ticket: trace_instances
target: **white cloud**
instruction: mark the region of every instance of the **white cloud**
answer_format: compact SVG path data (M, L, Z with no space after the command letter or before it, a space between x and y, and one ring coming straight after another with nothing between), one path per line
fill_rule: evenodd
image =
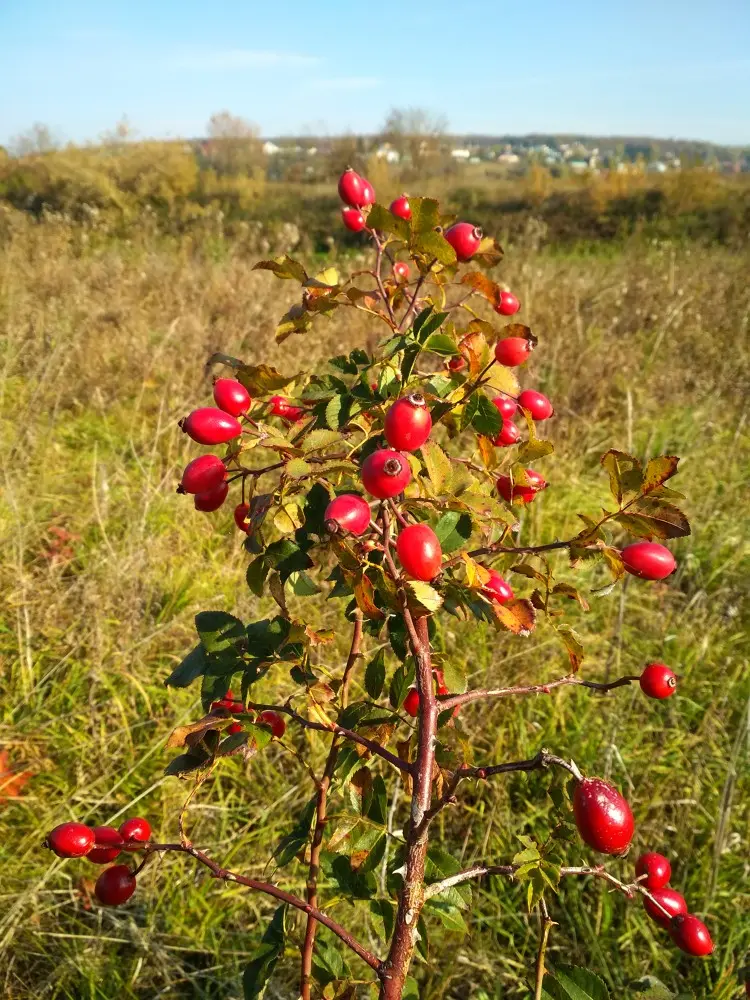
M318 79L311 81L310 86L318 90L333 91L362 90L373 89L378 87L382 84L382 80L376 77L362 76L357 76L353 77L342 77Z
M267 69L280 68L285 69L318 67L321 61L318 57L289 52L269 50L235 49L204 50L200 49L184 49L167 56L166 65L174 69L196 71L215 71L251 69Z

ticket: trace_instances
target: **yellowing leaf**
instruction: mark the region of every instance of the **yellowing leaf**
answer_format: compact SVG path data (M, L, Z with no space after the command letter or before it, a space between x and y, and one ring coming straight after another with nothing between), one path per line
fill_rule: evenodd
M406 587L409 606L412 610L421 611L434 612L438 610L443 602L442 596L428 583L421 581L406 581Z
M647 493L659 486L677 473L678 469L679 457L666 455L651 459L647 464L643 476L642 492Z
M438 444L434 441L428 439L422 446L422 456L431 483L436 493L440 494L444 492L452 474L452 469L450 461Z
M557 631L567 650L571 666L574 672L579 669L585 655L585 650L580 636L571 626L564 624L557 626Z
M497 622L504 628L517 635L527 637L536 626L536 612L530 600L516 598L504 604L493 603L492 607Z
M466 569L466 585L473 589L482 589L490 579L490 573L488 569L474 560L466 553L461 553Z
M304 522L300 508L296 503L290 502L281 507L274 516L274 524L277 529L282 535L291 534L302 526Z

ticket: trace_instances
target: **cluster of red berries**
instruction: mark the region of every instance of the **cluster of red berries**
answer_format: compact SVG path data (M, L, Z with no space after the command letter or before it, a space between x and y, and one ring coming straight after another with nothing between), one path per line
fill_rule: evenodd
M60 858L74 858L85 857L94 864L108 864L116 859L121 853L142 850L151 839L151 827L146 819L135 817L127 820L117 829L108 826L92 827L77 822L66 822L55 827L45 839L44 846L50 849ZM127 864L118 864L105 869L98 877L94 890L96 897L102 905L115 906L125 903L133 894L136 888L136 876Z
M230 689L222 699L212 702L210 706L210 712L229 713L235 715L252 715L252 721L266 726L271 730L273 736L278 739L282 738L286 730L286 724L284 720L278 713L271 710L264 710L256 715L256 711L250 704L244 705L241 700L234 697ZM241 722L235 721L225 730L227 734L232 735L244 731Z
M349 166L342 174L338 183L338 192L344 204L342 211L342 220L347 229L353 232L360 232L366 228L366 220L362 210L370 207L375 201L375 191L369 181L351 168Z
M253 401L246 388L237 379L219 378L214 382L213 391L216 407L200 407L178 422L181 429L196 443L208 446L228 444L242 434L242 419L246 419ZM195 509L208 513L218 510L227 499L229 487L225 462L215 454L201 455L189 463L183 472L177 492L193 494ZM297 422L305 416L305 410L293 404L283 396L275 395L267 403L268 414L289 423ZM234 517L239 529L246 532L250 529L248 521L249 505L242 503L235 508Z
M700 957L710 954L713 950L713 943L707 928L698 918L688 912L687 903L682 895L668 886L671 876L671 865L667 858L657 853L651 852L641 855L636 864L636 875L641 885L647 890L652 898L644 897L644 907L648 915L660 926L668 930L673 941L682 950L691 955Z

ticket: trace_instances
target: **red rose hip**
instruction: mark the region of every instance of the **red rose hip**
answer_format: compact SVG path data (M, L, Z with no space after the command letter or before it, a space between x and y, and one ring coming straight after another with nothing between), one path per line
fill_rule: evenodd
M547 484L540 474L530 469L524 469L528 484L517 483L513 484L510 477L506 475L499 476L496 483L498 491L506 502L522 504L528 504L534 500L538 492L546 488Z
M679 892L667 887L651 891L652 898L661 905L657 905L650 899L644 896L644 908L651 919L661 926L668 929L673 918L687 913L687 905L685 899ZM662 911L668 911L669 917Z
M248 391L238 380L225 378L218 378L214 384L213 393L215 403L220 409L234 417L238 417L247 411L251 405L252 400Z
M466 222L457 222L444 232L444 237L453 248L459 262L465 262L471 259L479 249L483 236L482 229Z
M248 519L250 508L247 503L241 503L236 506L233 513L234 519L238 529L246 533L250 531L250 523Z
M387 499L393 497L402 492L411 480L411 471L408 460L401 452L390 449L381 449L368 456L362 464L361 473L362 484L369 493L379 499Z
M416 688L410 688L404 700L403 705L404 711L411 717L416 718L419 712L420 700L419 694Z
M277 713L271 710L267 710L260 713L258 717L258 721L268 726L271 730L274 737L280 739L284 735L286 728L286 724L283 718Z
M113 906L122 905L132 896L136 888L136 879L127 865L115 865L102 872L96 882L94 891L97 898L102 905Z
M360 208L366 204L365 199L364 179L352 168L348 166L340 177L338 183L338 192L341 199L347 206L352 206L356 208Z
M522 407L530 412L532 417L536 421L542 421L554 416L554 409L549 399L541 393L534 390L525 390L518 396L518 404Z
M396 217L408 221L412 218L412 213L407 195L403 193L401 196L393 201L390 206L390 212Z
M367 207L373 205L376 199L374 188L371 184L365 177L361 177L362 183L362 202L361 207Z
M402 261L396 261L393 265L393 274L397 281L407 281L409 277L410 271L408 264Z
M507 447L515 444L520 440L521 434L517 426L510 420L504 419L500 433L495 437L493 442L495 446L502 447Z
M408 526L399 533L396 546L399 559L406 572L417 580L430 581L439 574L442 562L442 550L438 539L433 530L429 525L421 523Z
M508 396L497 396L492 401L493 405L497 408L501 415L505 419L509 419L513 417L517 411L518 405L515 400Z
M634 822L631 810L627 802L614 786L598 778L583 778L576 786L573 798L573 808L576 825L583 840L593 849L602 853L616 855L621 854L629 847L634 831Z
M285 397L278 395L270 397L269 404L269 412L272 416L276 416L288 422L295 422L303 418L306 411L302 408L294 405Z
M108 864L116 859L122 850L124 840L118 830L112 827L94 827L95 845L87 854L87 859L96 864Z
M212 512L218 510L223 504L227 497L229 489L228 483L224 482L213 490L203 493L196 494L194 498L194 505L196 510L203 512Z
M226 476L226 468L223 462L216 455L202 455L190 462L184 471L178 492L196 494L210 492L219 487L223 482Z
M384 427L384 434L390 446L399 451L414 451L421 447L429 437L432 427L431 415L424 396L420 393L415 392L401 398L392 404L386 415Z
M639 858L635 867L635 871L640 880L640 884L651 891L663 888L667 886L671 877L671 865L667 858L655 852L648 852Z
M369 505L361 496L354 494L344 494L337 497L328 504L324 517L325 528L330 534L345 533L360 536L368 529L372 515Z
M482 593L493 601L503 604L514 598L514 593L512 589L499 572L493 569L489 570L490 577L482 589Z
M146 819L139 817L134 817L127 820L120 826L119 831L121 835L126 842L130 841L147 842L151 837L151 828L149 823Z
M695 957L705 957L713 952L714 946L709 932L705 924L692 914L677 915L673 920L669 929L672 940L681 950Z
M525 363L528 359L533 349L532 343L524 337L506 337L497 341L494 351L496 361L500 364L507 367L516 367Z
M652 580L662 580L669 576L676 568L676 562L671 552L664 546L654 542L640 541L627 546L622 550L621 557L627 571L633 575L643 579Z
M676 692L677 680L675 673L664 664L655 662L646 665L639 679L640 686L643 692L649 697L657 699L664 699L670 697Z
M342 220L346 228L355 233L363 231L366 227L366 221L359 208L347 206L342 209L341 214Z
M226 443L241 435L242 427L236 418L217 408L209 407L203 407L192 412L179 423L182 430L193 440L200 444L207 445L214 445Z
M57 825L48 835L44 844L60 858L73 858L86 856L95 844L95 836L93 830L84 824L73 822Z
M503 291L500 295L499 300L494 308L497 313L504 316L510 316L518 312L520 305L519 300L511 292Z

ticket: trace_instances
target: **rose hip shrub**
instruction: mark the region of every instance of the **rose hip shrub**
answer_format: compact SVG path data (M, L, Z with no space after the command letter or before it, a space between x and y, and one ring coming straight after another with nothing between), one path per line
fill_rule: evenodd
M525 884L528 909L540 914L540 945L528 982L536 997L569 995L602 997L603 984L587 970L544 968L557 891L563 879L593 876L632 899L640 896L663 944L700 957L712 951L710 933L669 884L671 864L650 842L636 865L628 855L640 818L616 787L543 747L527 761L476 761L471 739L471 704L579 687L583 697L635 684L648 697L662 701L676 693L679 678L669 666L653 661L639 674L606 682L584 675L584 643L565 618L572 601L585 612L590 598L576 583L576 568L596 561L601 567L594 594L603 599L630 573L643 588L669 577L677 563L663 543L691 530L670 485L679 461L669 454L641 460L613 449L601 456L613 500L596 514L582 512L576 534L544 545L526 546L520 529L528 507L566 484L556 480L552 444L538 429L554 420L554 405L523 373L531 352L543 349L527 324L512 320L523 304L492 277L503 250L472 221L445 217L434 199L402 196L384 208L367 180L348 168L339 181L344 223L372 245L372 265L348 278L332 267L314 275L288 255L255 265L299 286L299 298L278 323L277 340L306 335L336 309L365 312L383 337L372 353L360 347L314 371L285 370L215 354L213 400L201 399L179 424L197 446L177 488L206 513L230 505L234 516L217 521L217 530L239 531L248 556L246 583L254 595L272 597L276 613L248 623L218 607L196 615L198 643L166 680L173 687L200 685L204 716L170 734L168 774L190 785L205 783L219 763L250 762L272 742L305 761L308 730L328 741L323 769L308 766L310 801L282 834L262 881L228 869L208 846L199 849L189 841L189 794L177 828L156 839L146 819L132 819L118 830L67 823L49 833L47 844L60 857L119 863L101 872L95 893L102 904L123 905L136 891L138 874L158 853L182 852L220 878L274 898L280 904L244 974L245 997L259 997L278 963L299 951L299 995L348 998L369 990L384 1000L418 996L414 959L440 962L427 950L431 923L465 931L474 882L501 877ZM451 844L440 843L441 811L460 808L466 786L537 768L548 771L556 819L544 838L521 836L519 853L463 869ZM432 648L439 616L515 635L519 648L539 628L563 644L569 670L554 680L507 687L497 663L497 687L473 690L449 653ZM319 593L341 612L336 632L316 622ZM258 694L266 677L285 692L279 704L265 704ZM390 782L401 783L407 806L388 816ZM337 633L347 635L348 657L338 659ZM137 867L118 857L124 852L140 857Z

